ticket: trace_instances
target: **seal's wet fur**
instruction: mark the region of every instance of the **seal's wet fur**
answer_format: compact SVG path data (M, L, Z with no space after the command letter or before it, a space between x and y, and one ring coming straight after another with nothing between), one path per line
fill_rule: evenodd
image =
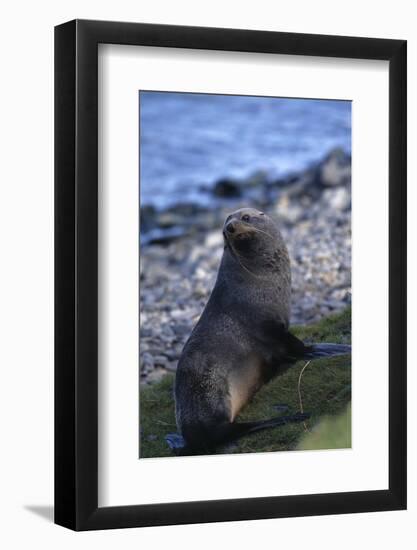
M259 388L273 377L285 371L301 358L348 353L351 347L334 345L307 346L288 331L290 314L291 274L289 255L277 225L266 214L254 209L245 208L236 211L226 219L223 229L225 247L215 286L201 317L185 345L178 364L175 383L176 422L181 435L173 434L167 436L168 443L179 454L202 454L214 452L217 446L252 432L291 422L303 421L308 415L298 414L254 422L238 423L234 419Z

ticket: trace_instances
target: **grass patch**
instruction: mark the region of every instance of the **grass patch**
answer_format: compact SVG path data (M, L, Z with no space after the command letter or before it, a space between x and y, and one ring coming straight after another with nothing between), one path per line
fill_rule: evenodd
M298 448L308 449L317 448L342 448L350 446L350 408L346 408L351 400L351 371L350 356L317 359L312 361L302 375L301 390L304 411L313 415L306 423L312 434L306 434L303 424L291 424L267 430L249 436L219 451L230 453L278 451L292 450ZM164 439L165 434L176 431L174 408L173 387L174 375L166 375L161 381L152 385L142 387L140 391L140 413L141 435L140 454L141 458L173 456ZM281 414L291 414L299 411L298 386L298 377L306 361L300 361L291 369L262 388L239 416L238 421L266 419L279 414L274 406L286 404L290 411ZM327 317L316 324L292 327L291 331L305 342L317 342L350 343L351 331L351 311L349 307L341 313Z
M313 431L306 433L298 445L296 449L303 450L334 449L351 447L351 405L349 404L343 413L334 417L327 416L316 425Z

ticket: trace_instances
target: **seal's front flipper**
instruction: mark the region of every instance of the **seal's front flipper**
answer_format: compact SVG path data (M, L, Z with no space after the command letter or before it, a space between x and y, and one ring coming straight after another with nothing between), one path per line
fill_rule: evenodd
M311 344L306 344L289 332L284 333L284 339L288 360L311 359L349 354L351 353L351 346L344 344L323 343Z
M175 451L173 452L178 452L182 450L186 445L186 443L183 437L179 434L176 433L166 434L165 439L166 441L171 450Z
M303 358L308 359L312 359L324 357L328 357L349 354L351 353L351 345L339 344L319 343L321 344L314 344L306 347L306 351L304 354Z

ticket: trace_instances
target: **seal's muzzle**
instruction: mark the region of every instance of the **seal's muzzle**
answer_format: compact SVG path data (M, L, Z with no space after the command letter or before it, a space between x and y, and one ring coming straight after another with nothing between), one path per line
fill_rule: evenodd
M246 223L244 223L239 220L233 219L226 224L225 229L225 233L233 238L243 235L248 234L253 232L252 228Z

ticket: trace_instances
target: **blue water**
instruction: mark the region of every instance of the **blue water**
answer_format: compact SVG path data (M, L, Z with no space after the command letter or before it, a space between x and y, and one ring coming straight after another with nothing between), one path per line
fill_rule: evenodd
M259 170L265 171L270 177L280 177L302 169L319 160L335 147L342 147L346 152L351 153L351 102L347 101L271 98L161 92L140 92L140 184L141 204L152 204L158 207L164 207L179 202L195 202L206 203L211 200L210 194L201 189L224 177L244 178Z

